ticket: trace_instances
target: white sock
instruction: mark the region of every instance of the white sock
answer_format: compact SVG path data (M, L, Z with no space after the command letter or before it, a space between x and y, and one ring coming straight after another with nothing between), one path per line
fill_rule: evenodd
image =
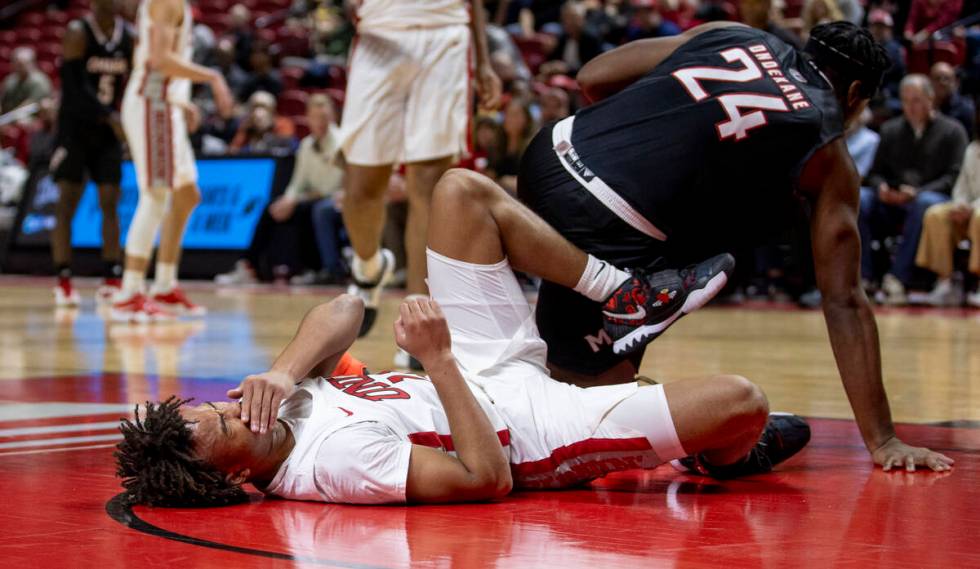
M137 293L142 292L145 280L145 274L143 271L133 270L124 270L121 286L120 295L125 298L128 298Z
M580 293L588 298L597 302L604 302L624 282L630 278L630 274L606 262L589 255L587 265L574 290Z
M154 287L155 292L162 293L167 293L173 290L177 284L177 266L173 263L158 262L156 265Z
M352 271L353 275L357 280L368 283L376 281L379 278L383 262L380 247L370 259L363 259L355 254L352 265Z

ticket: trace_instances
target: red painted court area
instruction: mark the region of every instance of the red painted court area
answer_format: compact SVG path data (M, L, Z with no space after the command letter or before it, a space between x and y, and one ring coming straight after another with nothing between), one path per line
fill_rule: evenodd
M400 567L730 567L980 567L980 428L940 426L902 426L900 434L951 455L958 462L952 473L886 473L872 468L852 421L814 419L814 438L807 450L769 475L724 482L680 474L668 466L653 471L620 473L575 490L517 493L499 503L432 507L362 507L265 500L256 492L252 504L213 509L129 509L113 499L119 492L112 456L116 419L125 413L119 385L141 381L150 396L165 388L156 379L104 375L0 382L0 476L5 491L0 516L0 556L4 567L260 567L317 566L351 568ZM202 399L221 397L226 381L182 379L174 387Z

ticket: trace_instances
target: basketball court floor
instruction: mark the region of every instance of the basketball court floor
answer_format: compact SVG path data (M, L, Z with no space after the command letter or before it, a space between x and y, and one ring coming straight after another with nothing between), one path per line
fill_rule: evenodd
M112 452L119 418L130 413L134 403L177 395L217 401L246 374L264 370L291 335L306 309L339 293L339 289L274 289L218 290L208 285L190 286L194 298L212 308L207 320L138 326L106 324L90 300L96 282L81 283L87 301L80 310L57 311L51 307L50 280L0 276L0 567L335 567L342 568L439 567L467 568L498 567L624 568L629 567L980 567L980 311L879 310L887 386L901 437L951 455L957 462L951 473L885 473L873 467L862 444L838 378L820 314L778 306L710 308L684 319L647 351L643 374L665 382L723 372L743 374L764 387L774 408L811 417L814 436L809 448L770 474L725 482L680 474L668 466L653 471L620 473L569 491L516 493L498 503L451 506L365 507L264 500L255 490L250 504L214 509L128 508L119 501ZM374 370L389 369L394 351L390 328L400 297L386 296L378 326L351 350Z

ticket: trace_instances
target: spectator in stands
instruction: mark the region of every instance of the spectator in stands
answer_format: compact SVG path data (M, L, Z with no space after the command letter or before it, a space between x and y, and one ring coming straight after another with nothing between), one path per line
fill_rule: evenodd
M231 38L234 44L237 63L242 69L251 70L251 64L249 60L253 45L254 35L252 27L252 19L250 10L244 4L236 4L230 9L229 16L229 27L225 34Z
M232 153L273 154L284 154L293 150L295 146L295 126L289 118L277 116L275 99L270 93L263 91L257 91L248 100L247 113L241 122L237 132L231 142L229 149Z
M238 96L239 100L248 100L256 91L265 91L277 97L282 92L283 88L281 77L274 64L271 44L263 41L257 41L253 43L249 59L250 63L250 78L243 84Z
M566 66L567 72L574 73L590 60L601 53L601 40L596 34L585 26L585 8L582 2L575 0L570 0L561 9L562 34L558 37L555 47L551 54L551 59L563 61Z
M810 30L815 26L822 23L827 23L844 19L844 15L835 0L806 0L802 9L803 30L804 36L808 36Z
M871 112L866 108L862 113L859 119L852 124L845 134L848 151L854 161L857 170L862 179L868 176L873 163L880 140L880 135L866 126L871 121Z
M955 119L963 126L970 138L974 131L974 121L975 113L973 101L960 94L959 81L954 68L946 62L937 62L931 67L930 76L935 93L937 110L948 117Z
M291 213L298 205L313 200L311 213L316 242L322 264L319 271L311 271L293 278L293 284L339 284L347 281L348 271L341 253L341 247L344 230L341 211L343 179L342 159L339 153L337 115L331 100L324 94L315 94L308 99L307 114L310 134L301 141L292 177L279 204L273 204L274 213L282 214Z
M964 130L959 123L934 111L934 93L928 76L913 74L903 79L900 89L903 115L887 121L881 129L881 140L868 180L870 187L861 190L860 227L862 239L862 277L869 281L873 278L872 239L888 236L903 222L902 241L898 248L894 262L882 281L883 301L889 304L903 304L907 301L905 291L911 277L925 213L930 206L949 201L952 187L958 174L967 138Z
M769 32L790 45L801 50L802 45L799 39L789 31L776 23L772 19L772 0L741 0L739 6L743 22L751 27Z
M492 178L496 177L489 167L498 160L504 146L504 134L501 126L494 116L482 115L477 118L474 133L474 147L472 153L472 163L468 166L475 170L486 174Z
M914 44L921 44L928 40L932 33L953 23L959 15L962 5L962 0L912 0L909 13L905 25L904 36L906 40Z
M677 35L682 31L677 24L665 18L660 9L659 0L632 0L631 4L633 9L625 34L626 41Z
M901 45L894 37L892 15L884 9L878 8L870 10L868 20L869 31L874 38L886 51L892 63L892 67L884 73L880 92L887 98L897 100L900 82L905 74L905 58L904 51Z
M217 43L211 54L211 67L221 73L224 77L231 91L236 94L241 92L244 86L249 81L249 75L240 67L236 61L235 43L233 39L229 37L222 37Z
M954 269L953 254L959 242L965 238L971 241L968 270L980 278L980 140L975 139L967 148L963 158L962 169L954 187L951 202L933 206L926 211L921 242L916 259L918 265L937 274L938 280L929 297L929 303L936 305L949 305L959 300L952 283L952 276ZM971 306L980 307L980 290L976 290L967 296L967 301Z
M537 126L532 115L528 101L518 98L513 98L504 109L502 122L504 135L504 144L499 156L490 166L501 186L512 194L516 194L517 178L521 157L527 145L537 130Z
M569 95L563 89L556 87L548 87L540 96L540 121L542 125L550 124L567 117L571 114Z
M11 55L12 71L6 78L0 90L0 113L5 113L23 105L38 102L51 94L52 88L50 79L36 67L35 51L31 47L22 46L16 48Z

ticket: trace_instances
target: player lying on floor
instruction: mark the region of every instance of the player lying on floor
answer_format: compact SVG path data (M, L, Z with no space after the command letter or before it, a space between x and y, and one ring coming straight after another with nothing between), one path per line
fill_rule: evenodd
M433 301L405 301L394 327L397 344L422 362L429 377L394 373L326 377L357 336L364 306L355 297L343 296L311 310L269 372L248 377L228 395L242 400L187 407L175 399L137 411L137 420L121 425L124 439L117 448L118 472L132 502L159 505L197 505L231 503L246 497L240 486L247 481L268 494L293 499L356 503L427 503L484 500L502 497L515 488L560 488L576 485L618 470L654 467L677 458L679 467L722 478L766 472L801 449L809 439L809 427L795 416L769 416L767 400L760 389L742 377L726 375L641 387L633 383L582 389L550 378L545 364L547 351L511 266L578 288L589 276L590 259L493 183L467 184L475 174L453 170L436 186L432 211L445 218L429 225L428 280ZM609 284L605 296L629 285L638 297L650 291L624 272L625 281ZM698 284L675 292L680 304L663 318L677 317L687 293L711 279L704 273ZM669 275L651 275L651 281L669 281Z

